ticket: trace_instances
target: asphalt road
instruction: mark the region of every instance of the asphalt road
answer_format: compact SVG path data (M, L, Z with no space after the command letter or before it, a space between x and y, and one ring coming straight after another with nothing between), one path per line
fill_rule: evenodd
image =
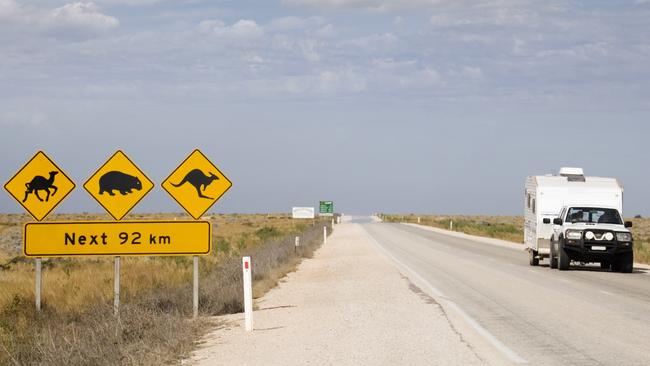
M545 260L539 267L529 267L527 255L523 250L497 246L399 224L361 222L362 226L386 255L395 261L400 269L427 293L441 303L463 335L492 364L505 363L543 365L650 365L650 272L638 269L632 274L613 273L593 267L572 266L571 270L564 272L549 269Z

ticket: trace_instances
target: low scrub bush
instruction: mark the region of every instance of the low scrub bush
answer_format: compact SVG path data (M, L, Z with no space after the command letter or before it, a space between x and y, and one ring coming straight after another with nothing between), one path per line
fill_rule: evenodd
M52 304L44 294L42 312L35 312L33 294L28 291L18 292L0 308L0 365L155 365L170 364L189 355L200 337L212 323L203 319L196 321L190 320L192 311L191 258L179 257L159 257L141 261L124 261L122 283L140 282L142 287L138 290L124 288L119 318L113 317L112 298L95 289L96 295L70 300L68 295L63 303ZM264 226L255 232L256 237L265 236L264 242L253 241L253 245L241 245L232 249L233 237L215 239L216 255L200 258L200 315L207 316L243 311L243 292L240 254L252 256L254 280L254 295L259 296L275 285L280 278L293 269L303 257L309 257L322 242L322 223L301 227L302 233L292 230L283 232L274 227ZM83 262L72 260L57 260L55 269L67 287L77 291L89 291L88 287L78 288L79 278L88 277L93 268L110 271L110 264L103 260ZM126 272L129 264L154 271L158 270L165 273L144 278L133 270ZM301 246L296 250L294 243L295 234L301 236ZM94 274L105 288L113 282L101 280L101 276ZM28 267L30 263L9 263L8 267L21 266ZM79 299L86 299L83 305Z

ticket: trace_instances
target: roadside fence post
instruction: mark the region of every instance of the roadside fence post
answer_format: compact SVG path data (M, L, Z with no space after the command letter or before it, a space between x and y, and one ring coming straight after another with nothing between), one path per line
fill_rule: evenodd
M252 274L251 276L252 268L251 259L248 255L242 258L243 280L244 292L245 324L245 328L247 332L251 332L253 329L253 320L252 297Z

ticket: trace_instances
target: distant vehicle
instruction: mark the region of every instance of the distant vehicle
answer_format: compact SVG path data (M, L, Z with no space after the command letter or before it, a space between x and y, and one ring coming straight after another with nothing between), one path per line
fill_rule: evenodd
M529 254L529 263L534 266L538 265L540 259L549 258L551 268L568 269L571 260L585 263L592 262L599 262L602 268L610 268L616 271L631 272L633 259L632 248L633 244L631 232L626 228L631 227L631 222L622 223L623 188L615 178L587 177L581 168L566 168L561 168L558 175L529 176L526 180L525 189L525 216L524 241Z

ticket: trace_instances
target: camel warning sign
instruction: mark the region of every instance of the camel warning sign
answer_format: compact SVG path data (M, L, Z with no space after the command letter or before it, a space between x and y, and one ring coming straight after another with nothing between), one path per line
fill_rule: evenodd
M75 187L75 183L42 151L38 151L4 186L8 193L14 198L38 221L43 220L58 204L62 202Z
M122 151L118 150L87 180L83 186L94 199L116 220L121 220L137 203L141 201L154 186L153 182L125 155Z
M163 189L168 192L177 203L186 210L189 215L198 220L232 185L231 181L206 157L198 150L194 150L161 184Z

